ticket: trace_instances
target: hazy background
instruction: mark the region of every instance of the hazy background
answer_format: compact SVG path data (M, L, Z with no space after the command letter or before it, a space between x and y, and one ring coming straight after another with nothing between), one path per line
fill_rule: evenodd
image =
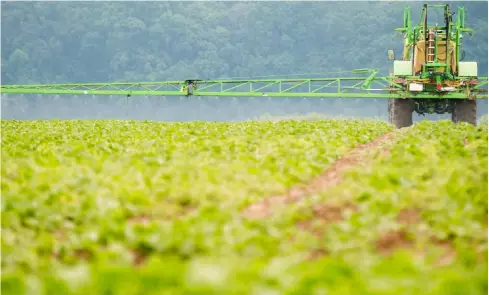
M418 23L423 2L224 2L1 2L1 59L2 65L1 78L3 84L104 82L119 81L156 81L192 78L206 79L274 75L287 76L309 73L326 77L343 76L338 72L359 68L379 68L382 75L388 75L391 63L387 59L386 49L395 49L397 58L402 54L402 36L395 38L394 28L402 26L403 7L412 6L412 21ZM3 95L1 105L2 119L86 119L97 118L175 121L190 120L246 120L266 115L279 116L318 113L329 115L375 117L387 120L387 104L385 99L349 99L289 98L211 98L87 96ZM488 2L448 2L456 12L456 6L463 5L467 11L467 25L475 30L475 37L465 36L465 60L474 60L479 62L479 75L487 76ZM487 100L480 100L478 108L478 116L487 115ZM425 117L414 114L414 119L450 118L450 115ZM435 21L444 22L439 12Z

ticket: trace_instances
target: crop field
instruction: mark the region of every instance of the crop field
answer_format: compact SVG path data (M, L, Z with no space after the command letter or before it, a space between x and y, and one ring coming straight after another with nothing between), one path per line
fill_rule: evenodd
M433 294L448 295L487 294L488 128L487 119L475 126L444 121L423 121L409 128L397 129L382 121L330 119L314 120L251 121L238 123L189 122L185 123L104 120L82 121L1 121L2 203L2 295L67 294L142 295L151 294L268 294L361 295Z

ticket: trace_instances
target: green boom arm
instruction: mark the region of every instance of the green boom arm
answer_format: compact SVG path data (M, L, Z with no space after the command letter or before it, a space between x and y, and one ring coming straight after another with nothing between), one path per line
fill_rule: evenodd
M53 94L82 95L167 96L209 96L254 97L260 96L279 97L306 97L363 98L400 98L413 97L413 93L406 91L405 86L399 84L391 77L376 77L377 70L365 69L353 70L357 77L334 78L310 78L276 79L238 80L203 80L193 79L177 81L151 82L127 82L105 83L14 85L1 85L1 94ZM414 94L416 98L439 98L462 99L467 98L467 91L466 88L451 92L423 92ZM477 82L471 90L472 97L481 98L487 98L487 92L479 86L487 84L487 77L480 77ZM362 74L369 74L365 77L361 77Z

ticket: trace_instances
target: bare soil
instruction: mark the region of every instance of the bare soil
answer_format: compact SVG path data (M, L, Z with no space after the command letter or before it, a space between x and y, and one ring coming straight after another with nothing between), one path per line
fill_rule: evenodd
M297 223L298 227L304 230L311 232L318 237L322 237L323 231L314 227L312 223L320 224L323 228L328 225L344 220L344 213L349 210L352 212L357 212L358 210L357 206L350 203L340 204L341 205L333 204L319 204L313 207L313 215L312 219L304 220ZM327 253L327 249L320 249L321 251L316 250L310 255L316 258L320 257L319 252L323 253Z
M398 216L397 220L400 224L404 224L411 225L418 224L421 220L421 214L419 209L415 208L411 208L409 209L405 209L400 212Z
M376 249L382 253L389 253L399 248L409 248L413 246L413 242L405 231L391 231L382 235L380 239L376 243Z

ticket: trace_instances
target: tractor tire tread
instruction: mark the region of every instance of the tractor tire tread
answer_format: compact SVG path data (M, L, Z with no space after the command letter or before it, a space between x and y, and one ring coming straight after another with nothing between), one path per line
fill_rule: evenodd
M397 128L402 128L411 126L413 123L412 115L414 110L414 102L410 99L389 99L388 105L389 119L389 123L393 124Z
M452 121L455 123L462 122L466 122L470 124L475 125L477 124L477 114L476 116L477 105L476 100L472 100L464 99L465 100L457 101L455 104L454 108L452 112Z

